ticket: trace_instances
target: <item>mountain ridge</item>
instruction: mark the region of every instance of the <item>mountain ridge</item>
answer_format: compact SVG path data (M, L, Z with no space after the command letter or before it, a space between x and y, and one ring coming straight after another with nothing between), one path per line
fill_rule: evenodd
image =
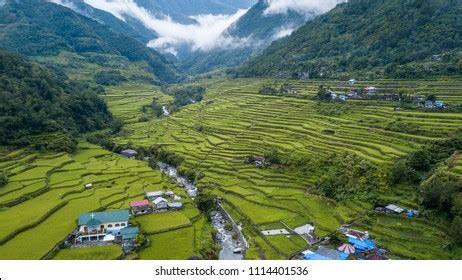
M68 51L80 54L85 53L93 53L110 54L123 57L132 62L143 61L147 63L150 71L162 82L168 83L178 81L179 77L174 66L169 63L160 53L147 47L137 40L123 34L116 32L92 19L81 15L63 6L45 1L35 0L26 2L7 1L5 5L0 7L0 24L4 26L0 31L0 48L16 51L28 56L45 56L56 55L64 51Z
M458 0L437 0L427 1L413 0L404 2L396 0L351 0L347 3L341 4L329 12L304 25L291 35L275 42L258 56L241 66L238 71L243 77L260 76L278 76L299 78L318 77L329 77L334 78L346 73L361 73L379 76L384 75L391 77L422 77L437 73L445 75L458 70L450 66L461 62L459 53L462 42L462 26L462 2ZM425 65L433 55L441 55L447 53L450 63L446 65L438 64Z

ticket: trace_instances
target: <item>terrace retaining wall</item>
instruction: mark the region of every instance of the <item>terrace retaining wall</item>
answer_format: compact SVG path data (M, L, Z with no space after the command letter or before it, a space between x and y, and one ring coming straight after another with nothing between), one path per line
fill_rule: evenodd
M238 235L239 240L241 245L241 249L244 251L249 248L249 247L248 243L237 224L229 214L219 202L217 203L217 207L220 212L227 221L232 225L233 229Z

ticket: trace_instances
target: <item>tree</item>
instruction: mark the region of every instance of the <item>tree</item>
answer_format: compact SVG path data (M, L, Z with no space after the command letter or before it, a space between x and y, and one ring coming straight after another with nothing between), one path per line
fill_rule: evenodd
M137 235L135 239L136 244L139 246L141 246L145 244L146 240L146 239L145 235L140 233L140 234Z
M431 94L427 95L427 96L426 100L429 101L435 102L437 99L436 95L434 94Z
M411 154L410 158L408 160L408 166L418 171L428 171L430 170L432 166L431 164L432 160L432 156L428 149L422 149Z
M436 210L441 213L449 217L454 204L454 199L462 184L460 180L447 172L441 171L434 175L424 182L422 184L420 188L423 195L423 199L422 204L427 208Z
M331 95L329 91L331 90L329 88L325 88L324 85L320 85L318 89L317 95L317 99L319 102L323 101L327 101L331 100Z
M0 171L0 187L1 187L5 186L8 182L8 175L7 171L2 171L4 170Z
M454 199L452 208L451 210L451 214L454 216L458 216L462 217L462 193L459 193Z
M451 223L451 225L449 229L449 235L453 244L455 245L459 245L462 244L462 216L456 216Z
M208 217L210 217L211 212L215 209L215 197L208 193L203 192L199 192L196 197L195 200L197 208Z
M399 161L395 163L391 170L389 178L392 184L393 183L394 184L409 180L408 172L409 174L409 170L408 168L405 160L399 160Z

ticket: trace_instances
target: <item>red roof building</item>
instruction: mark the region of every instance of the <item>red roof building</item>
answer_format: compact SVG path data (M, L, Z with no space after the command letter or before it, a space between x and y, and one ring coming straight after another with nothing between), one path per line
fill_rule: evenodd
M151 212L151 208L150 204L148 200L143 200L141 201L133 201L129 203L130 209L133 215L137 215L146 214Z
M140 201L133 201L129 203L129 206L132 207L142 207L149 206L149 201L147 200L142 200Z

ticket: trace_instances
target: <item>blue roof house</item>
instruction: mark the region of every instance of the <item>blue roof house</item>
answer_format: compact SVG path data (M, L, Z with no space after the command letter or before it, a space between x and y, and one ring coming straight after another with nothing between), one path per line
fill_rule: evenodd
M120 235L122 236L122 240L134 240L139 233L140 231L139 227L129 227L125 228L120 231Z
M307 251L306 251L304 256L304 260L345 260L348 258L349 254L335 250L322 246L320 246L315 252Z
M362 251L370 251L376 248L375 243L371 240L370 239L364 240L355 239L350 237L349 239L348 237L348 242L354 246L357 250Z

